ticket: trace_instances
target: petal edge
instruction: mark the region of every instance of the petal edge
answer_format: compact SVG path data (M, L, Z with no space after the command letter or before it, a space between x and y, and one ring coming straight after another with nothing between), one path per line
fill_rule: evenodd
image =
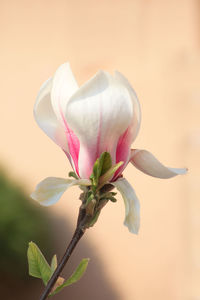
M70 187L74 185L86 185L86 186L91 184L89 180L79 179L81 180L67 179L55 177L47 177L39 183L36 187L35 191L30 195L32 199L38 201L41 205L45 206L49 206L56 203L61 197L66 190Z
M134 190L130 184L126 179L122 178L121 178L116 181L111 183L117 188L117 189L121 194L124 201L125 207L125 216L124 225L128 227L128 229L131 233L138 234L139 229L140 225L140 206L139 201L136 195Z
M50 93L51 93L52 85L52 78L50 78L42 85L37 96L36 101L34 107L34 117L39 127L58 145L64 150L68 153L68 148L66 136L63 128L57 118L54 112L52 107Z

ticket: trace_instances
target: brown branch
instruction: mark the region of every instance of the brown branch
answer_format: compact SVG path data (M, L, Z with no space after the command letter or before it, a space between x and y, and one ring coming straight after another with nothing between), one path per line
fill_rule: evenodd
M86 219L85 209L83 209L80 207L78 220L76 229L70 243L69 244L61 260L45 288L45 289L40 298L40 300L44 300L47 299L48 296L52 290L60 274L65 266L71 255L77 244L83 235L85 231L84 226Z

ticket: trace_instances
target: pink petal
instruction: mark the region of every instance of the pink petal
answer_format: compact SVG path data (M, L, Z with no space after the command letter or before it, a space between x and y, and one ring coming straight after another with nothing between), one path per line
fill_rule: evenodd
M139 131L140 126L141 122L141 110L139 101L135 92L129 82L124 75L117 71L115 73L115 77L118 82L126 87L127 91L128 91L131 98L133 110L132 121L128 129L128 135L126 135L126 139L130 138L131 144L135 140Z
M124 163L117 171L114 178L115 179L122 173L126 166L129 161L130 155L130 150L132 142L134 141L138 133L141 121L141 114L140 105L135 92L131 86L128 81L121 73L117 72L115 72L115 78L122 84L126 87L130 95L132 101L133 111L132 121L131 123L124 133L123 133L118 142L116 156L116 162L123 161L124 161Z
M51 94L51 98L52 106L57 117L63 123L64 127L66 121L64 116L64 112L65 110L70 97L78 90L78 85L74 77L70 67L69 63L64 63L57 69L53 77L52 87Z
M129 161L130 154L131 136L128 128L125 132L119 139L116 152L116 162L123 161L124 163L116 172L113 179L114 180L122 173L126 166Z
M89 81L85 84L73 95L69 101L66 109L65 116L71 129L74 131L80 142L80 148L78 164L79 168L79 173L82 178L88 178L91 174L94 162L100 156L102 152L107 151L112 155L112 163L115 164L116 160L116 150L119 138L128 127L130 125L132 117L132 104L130 96L126 88L110 75L106 72L100 71Z
M69 63L65 63L58 68L53 78L53 82L51 94L51 99L53 108L56 115L62 124L65 131L68 143L68 147L70 156L72 161L71 162L75 169L78 175L78 157L80 145L79 140L73 131L69 126L65 118L64 113L65 109L70 97L78 90L78 85L74 77L70 67Z
M61 124L58 120L56 116L52 107L50 93L51 93L52 85L52 78L51 78L45 82L41 87L37 97L36 102L34 106L34 116L37 123L40 128L58 145L65 151L68 152L68 146L65 131Z

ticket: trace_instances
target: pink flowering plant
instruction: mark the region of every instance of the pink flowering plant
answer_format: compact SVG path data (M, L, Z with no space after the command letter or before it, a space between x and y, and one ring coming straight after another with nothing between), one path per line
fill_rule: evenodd
M57 202L68 188L77 184L82 190L80 197L81 202L76 229L73 237L58 267L55 256L52 261L52 266L49 266L39 249L34 243L30 243L28 251L29 265L29 274L43 279L46 288L40 299L44 300L49 295L53 295L61 290L65 286L77 281L83 274L87 266L88 260L84 259L72 276L66 282L60 275L62 270L73 250L85 231L96 223L102 209L109 201L116 202L116 193L112 191L115 187L121 194L125 205L125 217L124 224L130 232L137 234L140 226L140 205L134 190L122 174L128 163L132 163L139 170L151 176L161 178L170 178L185 173L186 169L169 168L161 164L148 150L131 149L132 144L136 138L139 130L141 117L140 106L136 94L126 78L120 72L115 72L114 77L105 71L100 71L83 85L79 87L70 68L69 63L65 63L58 68L53 77L46 81L41 87L34 108L35 119L40 128L63 150L69 160L73 170L69 174L69 178L48 177L38 184L31 197L42 205L48 206Z

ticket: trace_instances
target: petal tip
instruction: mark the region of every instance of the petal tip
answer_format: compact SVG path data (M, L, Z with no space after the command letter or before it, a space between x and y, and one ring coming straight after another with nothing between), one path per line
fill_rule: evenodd
M182 171L181 175L184 175L188 173L189 171L189 169L187 168L183 168Z
M128 229L128 230L130 233L138 235L139 233L139 231L140 227L138 223L137 225L135 224L134 226L130 226L130 224L127 224L125 221L124 224Z
M174 177L178 175L183 175L187 174L188 170L188 168L169 168L169 171L170 169L173 173L173 176L170 177Z
M41 198L40 200L37 194L37 192L34 192L30 194L30 198L31 198L35 201L39 203L41 205L46 207L51 205L51 203L47 201L45 202L46 201L41 201Z

